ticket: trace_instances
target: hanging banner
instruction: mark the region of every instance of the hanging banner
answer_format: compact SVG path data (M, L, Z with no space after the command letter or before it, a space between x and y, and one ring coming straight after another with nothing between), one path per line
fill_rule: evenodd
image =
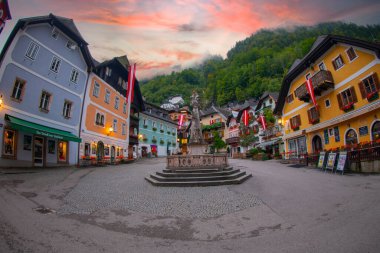
M318 106L316 100L314 92L314 89L312 83L311 78L306 81L306 86L309 94L316 109L318 110Z
M260 115L259 119L261 123L264 130L266 130L266 125L265 116L264 115Z

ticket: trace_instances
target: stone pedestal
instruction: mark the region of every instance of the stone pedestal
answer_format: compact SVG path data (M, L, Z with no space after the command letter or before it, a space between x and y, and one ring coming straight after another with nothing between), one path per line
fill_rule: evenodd
M188 146L189 150L189 154L192 155L201 155L205 154L206 148L207 150L207 145L199 144L193 144L190 146Z

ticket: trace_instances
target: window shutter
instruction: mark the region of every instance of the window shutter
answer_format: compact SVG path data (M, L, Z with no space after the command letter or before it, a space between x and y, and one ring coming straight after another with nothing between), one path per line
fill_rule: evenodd
M296 116L297 126L300 126L301 124L301 120L300 115L298 115Z
M311 110L313 109L310 109L307 111L308 115L309 123L311 123L313 119Z
M363 81L361 81L360 83L359 81L359 86L360 92L362 96L363 99L367 98L366 97L366 92L365 87Z
M380 85L377 73L375 73L374 72L373 77L375 84L375 86L378 92L380 89Z
M341 93L340 93L336 95L338 96L337 97L339 108L342 108L343 106L343 102L341 97Z
M352 95L353 101L354 103L358 102L356 94L354 87L351 87L350 90Z
M291 120L288 122L290 122L290 126L293 130L294 126L294 117L289 119Z

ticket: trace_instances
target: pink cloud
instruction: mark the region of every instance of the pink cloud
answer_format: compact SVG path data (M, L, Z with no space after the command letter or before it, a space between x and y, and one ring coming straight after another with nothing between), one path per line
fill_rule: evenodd
M137 64L137 68L143 70L160 69L169 67L173 65L175 63L173 62L162 62L150 61L148 62L142 62Z
M168 57L170 56L174 56L178 59L177 60L183 61L190 60L198 58L202 57L201 56L201 54L191 52L187 51L177 50L169 50L164 49L159 51L159 53L163 55Z

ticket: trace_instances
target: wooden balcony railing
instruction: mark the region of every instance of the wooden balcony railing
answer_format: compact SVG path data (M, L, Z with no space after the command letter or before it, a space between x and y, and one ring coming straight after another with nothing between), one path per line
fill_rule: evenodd
M226 142L227 144L238 143L240 142L240 137L231 137L227 139L226 138Z
M322 92L323 91L334 87L334 81L332 75L330 71L322 70L318 72L311 78L314 90L314 94L317 96L320 96ZM305 82L295 90L295 96L299 98L298 99L302 101L309 102L310 98L310 96L307 90L306 83L307 82Z

